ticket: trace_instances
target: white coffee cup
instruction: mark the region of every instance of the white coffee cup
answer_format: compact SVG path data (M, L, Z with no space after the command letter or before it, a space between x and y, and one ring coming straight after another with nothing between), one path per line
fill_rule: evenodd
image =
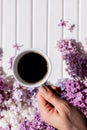
M48 79L50 75L51 71L51 63L49 58L43 51L38 49L33 48L31 49L20 52L14 59L13 65L12 69L13 67L13 74L15 78L19 83L20 84L26 87L32 88L35 87L40 86L45 83ZM25 56L28 54L30 54L31 53L35 53L36 55L40 55L46 62L47 67L47 71L43 77L43 78L34 83L28 82L23 79L19 73L18 70L19 61ZM25 69L24 67L23 69ZM29 74L28 76L30 76Z

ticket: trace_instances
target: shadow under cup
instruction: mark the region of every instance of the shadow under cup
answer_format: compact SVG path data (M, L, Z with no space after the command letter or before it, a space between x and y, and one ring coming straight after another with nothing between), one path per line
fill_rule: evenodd
M47 55L40 50L36 49L32 49L24 51L17 55L15 59L14 58L13 67L13 74L16 80L22 85L28 87L36 87L41 85L46 82L51 72L51 64L49 59Z

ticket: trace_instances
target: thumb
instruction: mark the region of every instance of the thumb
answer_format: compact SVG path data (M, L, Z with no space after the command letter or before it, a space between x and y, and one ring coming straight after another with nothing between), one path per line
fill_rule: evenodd
M50 103L57 109L58 109L58 112L60 110L61 112L61 103L65 102L55 93L55 92L51 87L47 86L41 86L39 89L40 94L42 95L44 99Z

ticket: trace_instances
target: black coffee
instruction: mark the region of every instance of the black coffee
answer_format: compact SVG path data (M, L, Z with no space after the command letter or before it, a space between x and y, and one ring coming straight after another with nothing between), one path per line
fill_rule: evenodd
M29 83L35 83L41 80L42 79L43 79L47 72L47 63L43 56L40 55L40 54L32 52L28 52L30 53L25 54L20 60L18 63L18 72L21 78L25 81Z

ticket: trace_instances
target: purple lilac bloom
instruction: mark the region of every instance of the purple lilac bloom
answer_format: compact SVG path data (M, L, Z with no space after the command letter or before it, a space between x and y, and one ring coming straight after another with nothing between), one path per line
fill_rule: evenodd
M36 112L33 120L31 121L25 121L20 124L19 129L20 130L55 130L55 128L54 128L43 121L40 116L40 113Z
M81 79L85 79L87 76L87 57L85 52L83 48L80 43L78 43L73 39L69 39L71 40L64 39L66 40L62 40L58 41L58 48L61 53L62 53L63 59L63 61L64 59L67 66L66 70L69 74L71 77L78 79L80 78Z
M3 91L6 85L5 86L5 82L3 78L1 76L0 79L0 107L2 102L3 104L4 99L4 95ZM0 109L1 111L1 107Z
M37 126L37 129L40 130L46 129L51 130L55 130L55 128L49 125L44 121L41 119L40 114L41 113L36 112L34 119L32 123L33 123L33 127Z
M67 27L70 32L72 33L75 27L75 24L70 24L69 21L66 21L64 20L62 18L58 24L58 26L65 27Z
M59 40L57 46L58 46L58 50L61 52L62 52L63 55L71 53L79 53L78 44L77 45L76 40L72 39L68 40L69 39L65 39L63 40Z
M19 51L20 49L23 45L18 45L18 43L16 43L13 45L13 49L14 48Z
M66 83L63 91L63 95L64 93L65 95L64 98L70 103L74 106L75 106L83 112L86 117L87 117L87 89L83 82L78 81L69 79L65 80ZM65 90L65 93L64 92Z
M74 24L70 25L71 26L67 29L71 32L73 32L73 31L75 27L75 24Z
M76 93L77 93L83 90L84 88L84 84L83 84L79 81L72 80L68 79L67 81L66 79L66 88L65 86L66 93L66 97L68 100L71 99L75 99L76 95Z
M63 26L61 27L67 26L65 25L69 22L67 21L63 21L65 20L61 19L58 25L59 26Z
M55 85L56 87L60 87L61 89L61 98L66 99L66 93L65 89L66 87L66 83L67 79L58 79L58 80Z
M19 130L34 130L32 129L31 128L31 122L29 121L24 121L20 124L19 128L20 126Z
M3 78L1 76L0 78L0 90L3 90L5 83Z

